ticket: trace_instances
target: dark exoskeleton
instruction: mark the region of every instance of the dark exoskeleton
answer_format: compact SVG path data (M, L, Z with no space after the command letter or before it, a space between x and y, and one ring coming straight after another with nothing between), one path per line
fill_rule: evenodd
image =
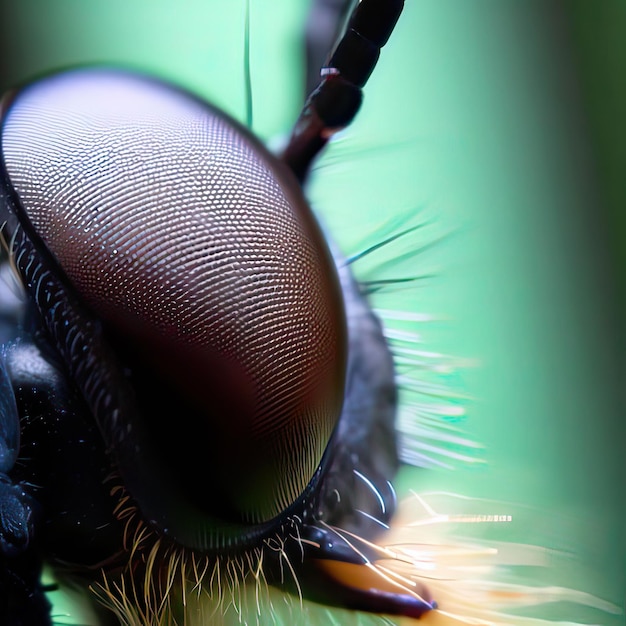
M402 1L363 0L351 14L345 32L323 69L321 82L307 100L284 153L277 159L234 120L184 91L161 82L117 70L80 69L42 79L9 95L3 103L0 154L0 222L7 251L25 294L23 307L2 294L0 385L0 619L3 624L51 624L50 607L40 576L44 561L95 580L100 569L124 567L126 523L119 513L120 492L129 497L142 521L156 537L212 558L258 553L258 547L277 537L282 547L279 555L265 555L266 578L278 580L279 558L289 557L308 597L359 609L417 616L434 607L426 593L410 595L337 582L320 563L366 565L377 558L363 541L357 550L332 529L340 527L368 540L390 520L395 507L392 479L398 467L394 427L396 396L392 359L378 322L340 254L330 249L301 192L310 165L335 131L349 125L360 107L363 88L402 11Z

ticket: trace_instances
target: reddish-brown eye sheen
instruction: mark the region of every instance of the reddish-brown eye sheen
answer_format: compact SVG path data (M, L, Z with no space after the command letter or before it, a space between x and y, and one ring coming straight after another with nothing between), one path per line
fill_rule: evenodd
M338 418L343 396L345 358L343 309L332 258L299 187L288 171L243 129L215 109L177 89L126 73L92 69L75 71L40 81L20 93L6 114L1 145L6 169L26 218L81 299L101 319L130 362L150 365L154 378L146 387L154 397L140 416L127 416L123 427L133 429L136 420L146 432L159 422L149 455L181 477L201 475L213 498L226 497L226 517L241 523L266 523L294 503L314 476ZM141 480L150 481L150 476L132 478L141 509ZM185 399L178 407L169 401L173 389Z

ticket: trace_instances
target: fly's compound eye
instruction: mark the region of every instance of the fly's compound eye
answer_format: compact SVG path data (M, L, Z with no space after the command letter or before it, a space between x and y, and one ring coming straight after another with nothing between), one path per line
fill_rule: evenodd
M294 178L252 136L223 114L183 92L151 80L106 70L79 70L43 80L17 93L5 113L2 131L3 187L10 210L5 234L13 237L14 259L31 289L48 329L94 413L125 484L145 518L185 546L207 550L242 545L272 525L281 514L295 505L312 484L341 410L345 363L345 323L340 289L326 244Z

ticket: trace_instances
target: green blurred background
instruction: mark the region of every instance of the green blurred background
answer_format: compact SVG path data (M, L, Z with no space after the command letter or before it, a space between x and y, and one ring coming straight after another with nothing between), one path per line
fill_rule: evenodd
M308 194L347 254L379 240L394 218L431 223L416 247L451 232L427 253L388 267L391 273L433 275L408 292L389 293L376 302L380 307L433 313L439 320L419 328L425 348L477 362L448 377L452 390L468 396L465 432L483 445L486 464L446 470L407 471L399 478L400 489L440 489L523 505L528 513L503 538L522 542L536 540L573 556L576 566L562 568L558 581L594 593L623 607L626 587L626 468L623 411L626 283L626 5L622 0L408 0L401 20L366 90L364 108L355 123L323 156L312 178ZM245 3L241 1L6 0L0 4L0 84L2 90L38 74L69 65L102 62L134 67L166 78L204 95L241 120L245 120L244 57ZM250 0L250 58L255 132L268 141L285 136L297 114L302 98L302 31L309 3L295 0ZM624 617L583 612L578 615L608 626L624 624ZM376 257L355 268L368 278L387 258Z

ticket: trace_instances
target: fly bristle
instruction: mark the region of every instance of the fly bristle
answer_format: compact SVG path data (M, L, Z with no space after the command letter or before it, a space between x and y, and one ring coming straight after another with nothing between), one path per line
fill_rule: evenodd
M101 603L113 612L123 626L188 626L192 624L219 623L223 615L234 613L238 622L247 624L251 615L260 624L270 605L270 587L264 569L268 553L273 553L273 558L279 562L283 583L288 576L299 590L299 585L294 568L285 549L285 537L293 536L294 520L289 520L276 535L265 540L262 546L231 555L204 554L181 546L158 532L143 521L137 506L122 486L117 485L111 490L117 499L116 517L124 523L124 548L127 556L125 566L115 571L103 571L101 580L91 587Z

